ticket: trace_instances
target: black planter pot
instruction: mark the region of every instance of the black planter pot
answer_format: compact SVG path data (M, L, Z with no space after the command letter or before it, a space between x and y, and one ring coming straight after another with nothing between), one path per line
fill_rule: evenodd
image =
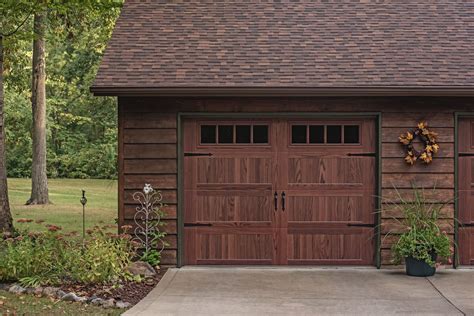
M434 275L436 271L436 267L433 267L428 264L424 261L416 259L412 257L406 257L405 259L406 271L407 275L419 277L423 277L432 276ZM436 261L437 256L434 252L431 255L433 261Z

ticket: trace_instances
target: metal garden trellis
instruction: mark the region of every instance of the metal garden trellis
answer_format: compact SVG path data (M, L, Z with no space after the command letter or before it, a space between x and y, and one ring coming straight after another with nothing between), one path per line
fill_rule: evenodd
M165 242L159 237L162 215L160 210L163 206L161 192L154 190L150 184L145 184L145 185L142 191L135 192L133 195L134 200L140 203L140 205L136 207L136 211L134 217L135 226L133 239L141 243L145 250L145 252L148 252L156 246L155 250L161 253L165 246Z

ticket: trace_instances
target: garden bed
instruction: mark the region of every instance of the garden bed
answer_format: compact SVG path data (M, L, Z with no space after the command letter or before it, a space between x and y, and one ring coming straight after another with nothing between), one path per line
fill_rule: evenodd
M128 281L122 282L119 286L94 284L86 285L72 285L59 287L64 291L76 293L77 295L90 297L95 296L106 300L111 298L116 300L130 303L133 306L146 296L160 281L167 269L161 269L155 276L147 278L140 282Z

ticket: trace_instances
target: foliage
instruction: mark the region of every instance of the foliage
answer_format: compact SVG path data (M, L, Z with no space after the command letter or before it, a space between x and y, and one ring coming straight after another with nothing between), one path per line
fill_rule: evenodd
M44 233L38 233L23 231L19 232L14 236L6 236L0 243L0 279L4 281L18 281L26 286L49 285L56 285L69 282L80 283L109 283L124 278L130 278L126 268L135 254L135 249L129 235L114 235L110 233L105 233L102 228L96 227L89 231L89 235L84 241L73 233L63 234L59 233L60 227L53 225L45 225L49 230ZM32 222L29 218L19 222Z
M146 251L144 252L140 258L140 260L144 261L148 263L152 266L156 266L155 267L159 265L161 261L161 252L155 249L150 249L152 250Z
M164 248L169 245L164 240L165 236L166 238L167 233L163 231L157 230L156 232L152 233L150 237L152 241L152 248L144 251L140 258L140 260L144 261L155 267L160 265L161 260L161 254ZM162 227L165 225L163 222L159 222L157 227ZM159 212L162 216L163 214L160 208Z
M110 36L122 2L121 0L96 0L70 1L46 1L33 7L24 5L21 9L23 13L18 18L26 16L28 12L39 10L41 5L46 5L48 9L47 55L46 60L47 82L46 81L48 111L47 115L48 177L91 178L116 178L116 98L93 97L89 91L97 71L100 60ZM33 35L25 31L6 39L5 58L5 80L6 92L5 109L7 149L7 168L9 177L29 177L31 172L31 113L30 94L31 76L31 39ZM26 22L24 29L32 30L31 19Z
M113 236L105 233L97 227L89 231L91 237L86 242L83 247L81 252L76 254L75 260L69 261L71 274L71 279L83 283L105 283L114 281L120 278L131 277L125 273L127 267L131 262L134 252L134 248L130 240L130 235L125 234L117 236Z
M398 191L397 191L400 202L397 206L403 213L403 219L394 218L405 227L405 231L394 245L392 249L394 253L394 263L399 264L401 260L407 257L412 257L415 259L424 261L433 267L437 263L432 259L433 252L439 258L447 258L449 262L453 253L453 248L446 231L442 231L438 222L441 211L445 204L431 202L426 198L424 189L420 189L413 187L413 200L408 200L402 197Z

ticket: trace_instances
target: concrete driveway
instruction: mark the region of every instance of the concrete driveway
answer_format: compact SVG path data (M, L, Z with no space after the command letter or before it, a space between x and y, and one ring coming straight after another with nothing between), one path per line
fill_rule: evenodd
M124 315L299 315L399 315L403 314L448 315L474 315L474 270L441 270L434 277L428 278L407 277L402 270L363 268L257 268L225 267L211 268L186 267L179 269L170 269L156 288L143 300Z

